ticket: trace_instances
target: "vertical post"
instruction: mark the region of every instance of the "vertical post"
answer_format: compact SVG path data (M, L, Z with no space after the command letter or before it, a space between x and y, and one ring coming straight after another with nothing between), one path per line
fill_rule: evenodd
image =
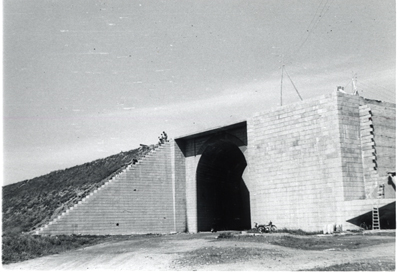
M353 95L359 95L357 88L356 81L357 83L357 75L355 74L352 78L353 91Z
M197 216L197 193L196 172L199 159L194 150L194 154L190 156L185 158L185 167L186 189L186 206L187 224L188 232L192 233L196 233L198 231L197 224L198 221ZM196 143L194 138L187 141L189 143L188 148L195 149L195 145L190 143Z

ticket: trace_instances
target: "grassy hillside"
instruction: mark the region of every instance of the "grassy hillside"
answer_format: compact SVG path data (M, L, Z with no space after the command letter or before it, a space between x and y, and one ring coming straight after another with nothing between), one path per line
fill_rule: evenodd
M130 151L124 152L102 159L97 160L63 170L55 171L43 176L9 185L3 187L3 234L12 233L28 232L42 226L66 209L72 206L124 168L134 159L140 159L151 150L149 147L145 146Z

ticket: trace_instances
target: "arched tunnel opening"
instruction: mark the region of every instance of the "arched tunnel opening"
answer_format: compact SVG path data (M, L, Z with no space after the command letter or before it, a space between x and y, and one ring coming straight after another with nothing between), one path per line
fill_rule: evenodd
M213 229L217 231L224 230L243 230L251 228L250 205L249 192L242 178L242 175L247 165L246 159L238 146L231 142L227 141L218 141L207 146L203 153L198 165L196 173L197 193L197 205L198 231L209 231Z

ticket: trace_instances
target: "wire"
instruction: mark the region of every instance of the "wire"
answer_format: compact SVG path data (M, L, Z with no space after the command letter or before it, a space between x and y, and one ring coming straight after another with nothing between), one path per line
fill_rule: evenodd
M294 83L290 77L286 69L283 70L286 72L286 73L292 84L298 95L301 100L302 102L303 100Z
M287 64L292 64L292 59L294 59L295 55L299 53L299 52L308 40L312 32L316 29L319 24L321 20L331 7L333 0L321 0L312 18L307 27L306 31L307 33L305 38L301 38L301 42L297 48L291 52L288 59ZM282 72L281 73L281 88L280 95L281 93L280 103L282 106L282 96L283 76L283 70L285 70L286 74L290 80L300 99L303 100L299 92L284 66L284 59L287 55L283 53L281 63L283 64L281 67ZM288 52L291 48L290 46L286 52Z
M307 28L308 31L311 26L316 17L316 15L317 15L321 5L322 5L322 4L324 0L320 0L322 1L319 3L319 5L316 10L312 18L312 19L309 24Z
M378 88L383 89L386 91L388 92L386 93L393 94L394 94L394 91L392 91L382 86L375 84L369 82L364 80L362 83L360 80L357 82L364 84L366 86L374 86Z
M300 50L305 44L309 38L312 32L313 32L320 22L323 16L327 13L330 8L331 5L334 0L321 0L313 15L313 16L307 27L306 31L307 31L306 37L301 40L301 42L298 47L293 50L290 55L286 54L291 51L292 46L296 46L296 44L293 45L289 47L285 50L285 54L280 55L282 58L280 62L282 64L292 64L292 60L293 58ZM284 61L286 56L288 58L287 62Z
M321 9L320 8L324 0L322 0L319 5L315 12L315 13L307 28L307 33L306 37L302 40L301 44L290 54L289 62L287 63L291 63L291 59L298 53L308 40L311 34L315 29L318 25L323 17L328 11L329 10L333 0L327 0ZM316 15L319 13L319 16Z
M310 34L309 32L308 32L313 23L314 22L320 8L324 0L321 0L312 18L307 27L307 33L308 31L307 35L306 40ZM289 47L287 52L288 52L290 48L291 50L291 47ZM285 55L283 53L283 60ZM284 63L284 59L282 62ZM291 53L290 58L292 55ZM303 44L302 42L301 44ZM293 52L295 52L294 50Z
M311 27L308 27L307 31L309 35L310 35L317 26L318 24L321 20L324 14L326 13L325 8L327 5L329 1L330 0L326 0L326 1L322 9L321 10L319 15ZM311 22L312 24L312 21Z
M390 94L392 93L385 92L382 90L378 91L377 89L370 89L370 88L368 85L365 89L365 85L359 86L363 89L360 89L363 91L362 94L366 94L370 95L375 98L380 99L384 99L391 102L394 101L395 97L395 94Z
M352 79L347 83L348 84L344 86L344 90L352 81Z

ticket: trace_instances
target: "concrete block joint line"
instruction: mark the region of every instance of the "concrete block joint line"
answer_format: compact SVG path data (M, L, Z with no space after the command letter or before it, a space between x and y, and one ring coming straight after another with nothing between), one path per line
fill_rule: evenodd
M122 179L123 175L130 171L132 169L134 169L140 165L145 160L151 157L157 152L166 147L170 143L168 141L158 146L154 149L149 152L145 155L135 164L129 164L121 171L108 180L102 185L90 193L73 206L64 211L59 215L45 225L32 232L39 236L46 229L48 229L50 225L55 225L61 220L79 207L88 202L96 195L107 186L109 186L118 182L118 180Z

